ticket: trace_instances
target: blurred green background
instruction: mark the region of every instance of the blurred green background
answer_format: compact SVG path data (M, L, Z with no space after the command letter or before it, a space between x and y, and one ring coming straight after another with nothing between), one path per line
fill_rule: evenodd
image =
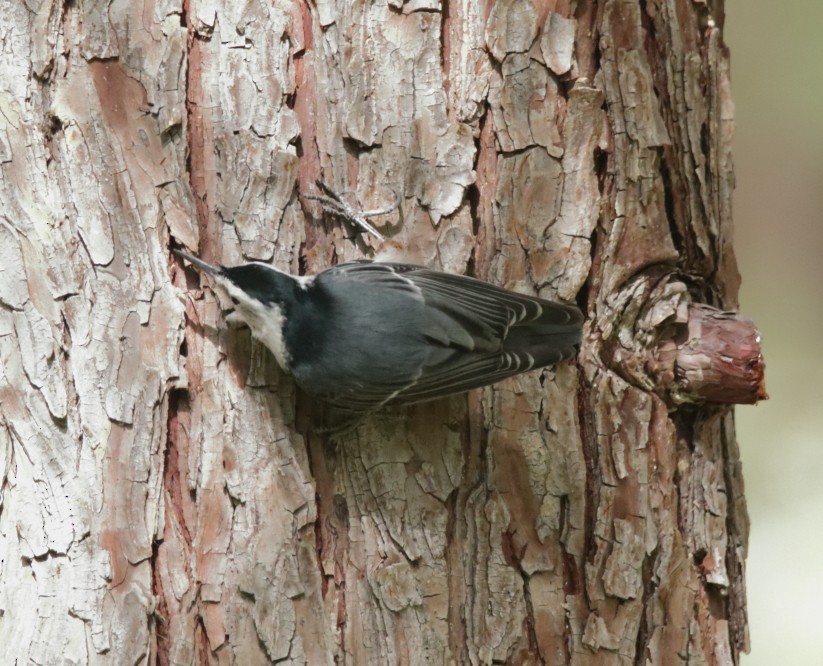
M734 199L735 245L743 281L740 300L742 313L756 321L762 334L769 400L756 407L737 407L736 416L752 527L747 572L752 652L742 659L743 666L799 666L823 664L823 408L820 376L823 352L823 146L823 0L776 2L769 0L727 0L725 38L730 50L736 115L735 156L737 186Z

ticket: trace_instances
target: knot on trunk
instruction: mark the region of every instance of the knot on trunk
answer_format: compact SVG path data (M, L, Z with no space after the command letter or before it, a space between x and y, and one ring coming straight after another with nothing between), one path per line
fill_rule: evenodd
M759 334L754 322L736 313L693 302L686 285L671 275L659 276L642 275L638 277L605 304L595 321L600 324L599 360L633 384L658 394L674 405L689 403L753 404L767 397L764 378L765 366L761 351Z

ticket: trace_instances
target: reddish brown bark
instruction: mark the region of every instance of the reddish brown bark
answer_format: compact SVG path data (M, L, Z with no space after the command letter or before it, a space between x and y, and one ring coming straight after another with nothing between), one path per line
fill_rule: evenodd
M731 404L765 397L755 327L734 312L739 282L732 247L730 138L733 128L722 1L612 0L581 2L415 0L240 3L193 1L154 4L14 3L0 17L0 70L6 83L0 117L0 267L0 493L0 641L20 663L329 663L733 664L748 644L743 573L748 527ZM375 220L388 237L433 266L581 306L588 318L578 360L445 401L374 414L336 440L318 430L324 409L304 398L247 330L226 326L218 295L169 258L169 247L184 247L226 264L263 259L291 272L312 272L369 253L371 244L303 198L319 177L364 210L401 198L399 210Z

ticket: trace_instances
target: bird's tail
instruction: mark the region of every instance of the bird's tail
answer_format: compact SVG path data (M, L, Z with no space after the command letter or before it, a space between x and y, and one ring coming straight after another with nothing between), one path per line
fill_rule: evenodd
M542 312L539 316L531 320L521 322L510 329L504 343L503 351L518 354L526 353L534 358L534 367L540 367L556 363L574 356L581 342L584 317L580 310L573 306L545 301L541 302Z

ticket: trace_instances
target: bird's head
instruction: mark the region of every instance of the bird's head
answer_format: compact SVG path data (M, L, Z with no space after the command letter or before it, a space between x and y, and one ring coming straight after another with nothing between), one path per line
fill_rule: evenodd
M208 275L234 305L236 313L251 329L252 333L273 351L281 367L288 369L289 357L283 343L283 328L287 318L312 281L311 277L296 277L259 262L253 262L231 267L210 264L185 252L174 250L177 255L185 259L202 272Z
M263 306L270 307L274 305L281 307L287 306L294 300L296 291L304 289L310 280L302 277L296 277L260 262L252 262L230 267L211 264L180 250L174 250L174 253L190 262L195 267L212 278L217 286L229 297L236 307L255 310Z
M224 292L234 305L239 316L255 329L255 321L270 315L273 310L278 310L280 314L285 314L296 300L298 293L306 288L310 278L296 277L259 262L253 262L230 267L211 264L185 252L174 250L177 255L185 259L202 272L211 277L218 288Z

